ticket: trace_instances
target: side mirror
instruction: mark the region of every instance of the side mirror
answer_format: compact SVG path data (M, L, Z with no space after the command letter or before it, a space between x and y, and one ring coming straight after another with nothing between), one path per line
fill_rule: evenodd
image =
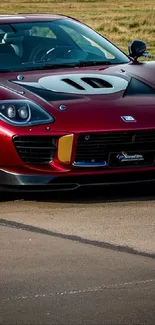
M146 47L146 43L140 40L134 40L129 46L129 56L133 58L136 62L138 58L142 56L145 56Z

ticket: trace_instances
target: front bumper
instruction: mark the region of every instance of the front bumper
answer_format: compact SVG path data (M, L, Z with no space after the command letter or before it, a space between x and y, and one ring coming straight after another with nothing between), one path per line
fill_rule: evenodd
M47 136L44 132L39 131L39 135L33 134L20 135L16 136L4 134L1 143L1 152L2 152L0 164L0 189L4 191L28 191L32 192L53 191L64 191L78 189L79 187L100 186L131 184L148 183L155 182L155 131L146 132L136 133L137 139L137 144L133 137L133 132L117 132L117 135L112 133L94 133L87 135L70 134L66 135L62 134L52 135ZM110 165L107 157L104 157L104 152L115 152L116 155L124 150L124 140L127 148L127 152L133 151L136 153L142 152L144 155L146 150L152 153L144 160L145 164L139 164L128 166L114 163ZM51 158L51 147L53 151L53 144L55 148L54 154ZM44 156L48 157L47 161L43 161ZM105 150L104 145L112 149ZM130 147L134 145L134 149ZM39 162L38 166L35 162Z
M73 190L77 189L81 187L106 186L119 185L142 184L151 183L155 182L155 170L153 171L126 173L107 174L89 175L79 175L63 176L41 175L42 174L34 175L29 175L13 173L5 170L0 169L0 190L12 192L14 191L25 192L33 192L56 191L66 191Z

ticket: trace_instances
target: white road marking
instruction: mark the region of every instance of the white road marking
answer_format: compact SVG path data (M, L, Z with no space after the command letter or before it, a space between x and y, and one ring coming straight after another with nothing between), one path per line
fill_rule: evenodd
M142 280L130 282L115 284L99 286L100 287L90 287L85 289L77 290L67 291L52 293L37 294L24 296L15 296L7 298L0 298L0 301L4 301L6 302L18 300L32 299L35 298L53 297L57 296L72 295L79 294L93 292L98 292L102 291L106 289L122 289L122 287L126 287L136 285L151 283L155 283L155 279L148 279L146 280Z

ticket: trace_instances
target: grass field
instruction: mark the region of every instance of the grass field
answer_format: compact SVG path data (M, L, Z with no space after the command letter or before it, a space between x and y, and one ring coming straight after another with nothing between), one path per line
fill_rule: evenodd
M70 1L48 0L2 0L0 3L0 14L21 13L55 13L69 15L81 20L103 34L125 51L127 51L129 42L134 39L141 39L147 42L149 51L155 55L155 0L117 0L113 1L105 0L96 1L92 0L79 1L75 0Z

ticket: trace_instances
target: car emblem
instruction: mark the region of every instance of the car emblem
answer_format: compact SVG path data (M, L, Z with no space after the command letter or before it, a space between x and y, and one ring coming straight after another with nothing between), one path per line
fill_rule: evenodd
M121 162L129 162L140 161L144 161L144 159L143 155L139 154L128 155L127 153L123 152L122 152L115 157Z
M121 116L121 119L126 122L136 122L135 118L131 116Z
M85 138L86 142L87 141L90 139L90 135L86 135Z

